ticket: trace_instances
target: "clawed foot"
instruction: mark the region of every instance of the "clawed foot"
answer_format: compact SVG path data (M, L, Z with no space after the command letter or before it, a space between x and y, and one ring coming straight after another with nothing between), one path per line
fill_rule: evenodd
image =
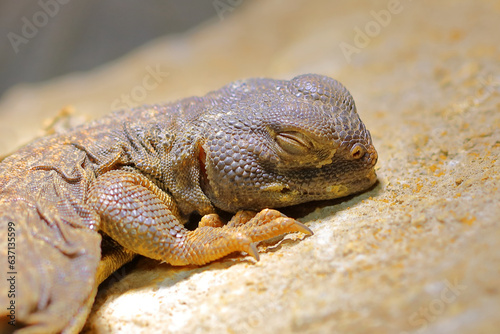
M258 261L259 255L255 243L285 234L295 232L301 232L307 235L312 235L313 233L308 227L294 219L287 217L278 211L271 209L265 209L257 213L250 211L240 211L234 215L232 219L224 226L218 215L214 214L204 216L200 222L200 228L209 227L218 227L225 238L230 239L226 241L229 249L243 251L247 253ZM224 252L224 250L218 250Z

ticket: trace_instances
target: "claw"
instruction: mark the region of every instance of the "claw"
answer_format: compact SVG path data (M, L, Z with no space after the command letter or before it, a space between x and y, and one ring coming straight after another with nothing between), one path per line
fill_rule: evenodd
M296 231L303 233L307 235L312 235L314 234L312 230L305 225L297 221L295 221L295 227Z
M253 257L256 261L259 261L260 259L260 257L257 249L255 243L251 243L246 251L248 254L249 255Z

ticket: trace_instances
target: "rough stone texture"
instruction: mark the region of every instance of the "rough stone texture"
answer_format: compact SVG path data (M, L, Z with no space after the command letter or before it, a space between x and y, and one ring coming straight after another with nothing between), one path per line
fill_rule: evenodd
M314 1L256 0L243 2L220 21L214 21L187 34L156 41L114 63L91 72L72 75L41 85L15 87L0 103L0 156L42 132L41 123L63 106L73 104L76 114L56 121L52 129L81 121L81 115L95 117L125 103L120 94L132 94L134 103L158 102L205 92L235 79L253 76L288 78L300 73L314 72L332 76L345 84L354 95L361 117L372 133L379 155L379 184L366 193L346 199L305 205L286 211L315 230L315 235L300 241L295 234L262 246L260 263L236 255L206 266L177 268L142 258L123 268L103 284L84 333L294 333L414 333L495 333L500 327L500 221L500 20L499 1L400 1L399 12L375 18L380 11L390 9L394 1ZM157 68L169 75L158 75L158 86L139 95L149 70ZM339 46L348 44L359 51L346 57ZM355 37L367 27L370 37Z

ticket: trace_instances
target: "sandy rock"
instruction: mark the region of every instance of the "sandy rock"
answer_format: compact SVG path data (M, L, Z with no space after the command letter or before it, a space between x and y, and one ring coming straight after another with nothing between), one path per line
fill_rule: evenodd
M216 89L231 80L254 76L290 78L299 73L314 72L332 76L345 84L355 97L360 115L371 132L379 153L378 184L368 192L342 200L308 204L285 212L308 225L316 234L303 240L298 234L260 246L261 260L257 264L251 258L235 255L205 266L175 268L143 257L119 270L102 285L84 333L485 333L495 333L500 327L500 221L500 33L500 3L493 1L313 1L243 1L220 18L185 34L159 39L109 65L90 72L71 75L40 85L14 87L0 102L0 156L44 131L41 124L69 104L77 111L67 116L78 124L81 114L93 119L115 107L166 101ZM146 91L142 83L147 75L156 78L157 88ZM45 123L55 132L54 122Z

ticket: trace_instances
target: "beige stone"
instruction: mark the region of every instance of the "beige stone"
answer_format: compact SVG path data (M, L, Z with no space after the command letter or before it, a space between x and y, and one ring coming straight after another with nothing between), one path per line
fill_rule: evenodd
M41 133L44 119L54 117L60 109L70 104L76 111L51 125L55 132L60 122L79 123L82 116L93 118L108 112L112 105L125 104L121 96L139 90L146 75L155 69L168 73L157 80L158 86L133 103L154 103L206 92L233 80L253 76L288 78L300 73L313 72L332 76L345 84L354 95L360 115L370 130L379 153L378 185L366 193L345 199L304 205L285 211L308 225L316 234L303 240L297 234L261 246L261 262L236 255L202 267L175 268L143 257L120 270L102 286L84 333L495 333L500 327L500 158L500 3L496 1L320 1L248 0L224 15L224 20L216 19L185 34L159 39L117 61L90 72L71 75L42 84L15 87L0 102L0 156ZM347 57L341 49L346 47L354 53ZM363 41L360 31L369 35Z

